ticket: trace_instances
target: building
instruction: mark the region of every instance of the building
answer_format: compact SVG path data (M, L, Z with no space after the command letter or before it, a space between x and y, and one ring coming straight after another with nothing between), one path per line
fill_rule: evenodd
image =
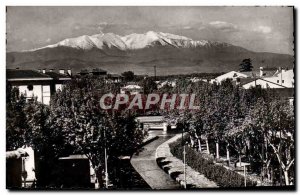
M127 85L123 87L120 89L120 93L124 94L128 94L129 93L131 95L141 93L143 93L143 87L140 86L135 84L131 84Z
M241 78L246 78L250 77L248 75L241 72L233 71L226 73L217 77L216 78L211 80L210 83L218 83L218 84L227 79L230 79L234 81L238 81L240 77Z
M242 85L243 88L248 89L252 87L260 86L262 88L286 88L286 87L276 83L266 79L269 79L267 78L254 78L256 79L252 79L252 81Z
M34 184L36 180L35 173L35 161L34 152L32 148L33 147L24 147L18 149L14 151L7 151L6 154L6 164L7 170L6 174L7 184L6 183L7 188L11 188L30 187Z
M104 70L99 68L94 68L96 69L93 69L90 73L95 76L107 76L107 71Z
M256 78L260 77L258 78L270 77L274 76L278 71L279 69L275 67L260 67L260 68L255 70L243 72L241 72L249 77L247 78Z
M11 86L19 88L20 93L24 94L28 101L34 99L32 98L37 98L37 101L48 105L50 102L51 95L53 95L57 90L61 90L63 85L67 81L72 79L67 72L65 74L53 72L53 70L48 71L48 73L45 69L38 71L34 70L12 69L7 69L6 72L7 81Z
M99 68L95 68L91 70L86 69L82 69L78 74L82 76L90 75L97 76L102 76L106 77L107 75L107 71Z
M176 124L175 120L172 124L168 125L168 124L165 120L163 116L140 116L135 118L137 119L136 120L140 126L143 130L163 130L161 131L166 132L169 130L176 129Z
M89 160L85 155L78 155L74 154L66 157L60 157L59 159L59 163L62 171L60 173L61 178L63 178L61 185L65 188L78 188L85 189L94 187L95 179L96 176Z
M279 69L276 74L272 77L264 78L267 80L278 84L288 88L294 88L294 71L292 69L288 70L283 69Z
M253 87L259 85L263 88L282 88L286 87L289 88L293 88L294 86L294 75L293 70L287 70L280 68L272 68L274 67L268 68L260 67L259 70L256 70L244 72L231 71L222 75L221 75L210 81L210 83L218 83L218 84L227 79L231 80L237 84L247 89L251 87Z
M6 188L10 189L14 189L21 188L22 186L22 176L24 173L23 158L29 155L24 151L25 150L19 148L18 150L12 151L7 151L6 154Z
M157 87L159 89L167 85L173 87L177 86L176 85L177 80L176 82L176 80L168 80L166 81L156 81Z
M108 74L106 78L106 82L109 83L118 83L122 82L124 77L120 75L116 74Z
M254 79L247 81L249 82L242 81L244 80L241 81L243 88L248 89L251 87L259 86L263 88L294 88L294 73L292 69L290 70L278 69L276 72L273 76L268 77L252 78Z
M86 69L82 69L78 74L82 76L85 76L89 74L89 71Z

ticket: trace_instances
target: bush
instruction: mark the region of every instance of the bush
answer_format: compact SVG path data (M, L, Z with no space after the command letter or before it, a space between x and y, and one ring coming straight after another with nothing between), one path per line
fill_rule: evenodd
M212 159L210 158L204 158L201 153L198 152L192 149L193 148L186 147L186 163L191 167L197 171L204 175L209 179L215 182L221 187L244 187L244 177L241 175L231 170L229 170L224 167L223 166L214 164ZM176 157L182 160L183 158L183 148L181 144L181 140L179 140L170 144L169 143L171 153ZM257 182L250 181L252 180L247 179L247 186L255 186Z

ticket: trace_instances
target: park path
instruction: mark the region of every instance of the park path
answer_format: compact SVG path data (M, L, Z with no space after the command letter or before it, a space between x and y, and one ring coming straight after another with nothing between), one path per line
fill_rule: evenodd
M155 140L144 146L140 152L133 155L131 159L131 163L134 168L141 176L147 183L152 189L180 189L180 185L175 181L169 177L169 175L162 170L157 164L155 156L157 147L175 135L173 135L167 134L169 135L164 135L163 136L162 131L152 131L148 133L151 135L157 135L158 139Z

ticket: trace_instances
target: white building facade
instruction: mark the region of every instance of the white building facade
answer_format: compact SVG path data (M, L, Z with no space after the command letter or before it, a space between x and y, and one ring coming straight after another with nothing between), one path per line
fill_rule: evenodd
M51 97L57 90L61 90L65 82L72 79L67 75L59 73L51 72L47 72L43 71L43 72L32 70L9 69L5 72L7 73L7 82L13 87L17 87L19 90L26 98L29 101L35 98L37 99L37 101L47 105L49 105Z

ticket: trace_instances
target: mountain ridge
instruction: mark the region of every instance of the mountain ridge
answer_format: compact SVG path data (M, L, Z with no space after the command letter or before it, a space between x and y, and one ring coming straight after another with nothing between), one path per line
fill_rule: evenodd
M204 40L196 41L183 36L166 33L149 31L143 34L133 34L121 36L111 33L91 35L92 36L84 35L78 37L65 39L55 44L50 45L32 50L20 52L8 52L6 57L7 68L15 68L17 67L27 69L53 68L57 69L62 68L70 68L77 72L86 68L101 68L113 73L120 73L131 70L138 74L146 74L153 75L153 66L157 66L157 75L176 74L186 74L198 72L224 72L239 69L239 65L244 58L251 58L254 68L259 68L260 66L275 67L285 67L292 68L294 60L292 55L263 52L263 53L251 51L241 47L226 43Z
M29 50L25 50L24 52L29 51L34 51L47 48L52 48L62 46L70 47L79 49L88 50L95 48L100 49L104 49L103 46L106 45L110 48L115 47L121 50L132 50L141 49L152 46L153 43L157 42L163 45L170 45L179 48L184 48L204 46L228 46L232 45L227 43L221 42L216 42L205 40L195 40L182 36L168 33L149 31L143 34L139 34L135 33L123 36L118 35L113 33L106 33L91 35L83 35L76 37L72 38L68 38L58 42L59 43L49 45L42 47Z

